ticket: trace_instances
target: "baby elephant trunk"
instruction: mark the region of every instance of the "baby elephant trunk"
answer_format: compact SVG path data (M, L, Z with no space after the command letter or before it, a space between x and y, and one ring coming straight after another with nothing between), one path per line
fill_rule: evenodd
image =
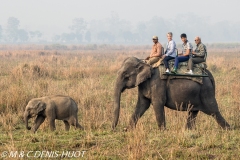
M28 126L28 121L30 118L30 117L26 111L24 114L24 118L26 126L26 129L29 130L32 128Z

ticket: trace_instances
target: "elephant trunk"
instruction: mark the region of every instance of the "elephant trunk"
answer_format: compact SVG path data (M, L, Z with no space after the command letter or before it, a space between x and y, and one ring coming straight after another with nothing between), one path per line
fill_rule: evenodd
M28 121L30 117L29 118L28 112L25 112L24 114L24 118L26 126L26 129L29 130L32 128L28 126Z
M121 92L122 92L124 87L122 82L121 81L119 77L118 77L115 85L114 96L114 113L113 117L114 116L112 124L112 129L116 129L115 128L117 125L119 117L120 109L120 104Z

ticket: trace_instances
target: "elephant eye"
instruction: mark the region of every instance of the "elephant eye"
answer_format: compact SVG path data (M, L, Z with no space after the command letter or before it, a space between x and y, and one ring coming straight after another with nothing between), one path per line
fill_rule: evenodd
M123 72L122 75L124 78L129 77L129 74L127 72Z
M125 74L124 78L125 76L125 79L129 79L130 75L129 74Z

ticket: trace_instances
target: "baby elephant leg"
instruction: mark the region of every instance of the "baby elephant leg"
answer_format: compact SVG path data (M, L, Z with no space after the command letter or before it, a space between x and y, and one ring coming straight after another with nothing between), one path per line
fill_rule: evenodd
M35 133L41 124L44 122L45 118L45 117L38 115L36 119L35 120L33 130L34 134Z
M70 126L68 121L64 120L63 121L65 125L65 130L68 131L69 131Z
M78 128L82 130L84 130L84 129L78 122L78 117L76 116L75 120L75 124L76 128Z
M76 128L78 128L82 130L84 129L77 121L76 123Z
M69 124L70 124L76 128L74 129L78 128L82 130L84 129L78 122L78 121L77 117L71 117L69 120Z
M50 123L50 130L53 131L56 129L55 124L55 119L49 119Z

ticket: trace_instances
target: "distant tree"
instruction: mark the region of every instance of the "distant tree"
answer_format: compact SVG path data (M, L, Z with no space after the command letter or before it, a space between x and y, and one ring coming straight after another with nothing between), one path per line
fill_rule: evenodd
M26 42L28 40L29 36L28 37L28 32L22 29L18 30L18 39L22 42Z
M104 31L100 32L99 32L97 37L98 39L99 40L103 42L108 42L112 43L116 41L114 40L116 40L114 35L108 32Z
M116 12L112 12L111 14L111 18L109 20L110 28L115 29L113 28L117 28L115 27L120 23L120 19L118 14Z
M98 40L102 41L103 42L107 39L108 35L108 33L104 31L100 31L102 32L99 32L97 36Z
M82 42L83 38L83 35L81 33L77 33L76 35L75 33L75 36L78 42Z
M39 38L43 35L42 34L40 31L30 31L29 33L31 38L36 38L34 37Z
M39 31L29 31L29 35L31 39L30 41L34 41L37 42L35 41L39 42L39 40L42 36L43 34Z
M74 19L73 19L72 23L73 23L69 28L71 29L74 34L75 32L76 39L80 42L82 42L83 37L82 36L86 29L87 25L87 24L83 18L76 18Z
M125 41L126 42L133 42L134 38L132 32L128 31L124 31L122 34Z
M61 40L61 36L59 35L54 35L52 38L53 43L54 42L57 42Z
M16 42L18 39L18 31L19 23L20 23L18 19L14 17L10 17L9 19L8 17L7 28L7 40L11 42Z
M129 22L125 20L120 19L118 13L114 12L112 12L110 18L106 20L107 26L107 28L106 28L108 32L108 39L110 42L121 41L121 39L126 39L126 34L124 38L123 34L124 32L128 32L129 30L129 33L131 29L131 25L130 22Z
M0 40L1 40L3 35L2 34L3 30L1 24L0 27Z
M240 25L240 21L238 22L234 24L233 24L231 32L232 34L232 38L233 36L234 41L238 41L239 43L240 39L240 29L239 31Z
M72 22L73 24L73 25L69 27L74 33L81 33L85 30L87 25L84 19L82 18L75 18L75 20L74 18Z
M73 42L75 40L76 36L74 33L63 33L61 36L61 40L64 42Z
M166 41L166 33L169 32L169 26L167 20L165 20L165 19L161 17L156 16L154 17L148 22L147 22L149 29L148 27L148 32L146 36L148 36L145 38L149 41L151 38L151 37L155 35L158 36L160 42L161 41Z
M150 37L147 37L146 33L147 35L147 28L145 23L144 22L140 22L137 26L137 32L139 36L138 35L139 39L137 39L141 42L147 41L146 40Z
M86 41L91 42L91 32L89 31L87 31L85 35L85 40L88 40Z
M108 42L113 43L116 41L116 37L112 34L111 33L107 35L109 36L106 38L108 38Z

